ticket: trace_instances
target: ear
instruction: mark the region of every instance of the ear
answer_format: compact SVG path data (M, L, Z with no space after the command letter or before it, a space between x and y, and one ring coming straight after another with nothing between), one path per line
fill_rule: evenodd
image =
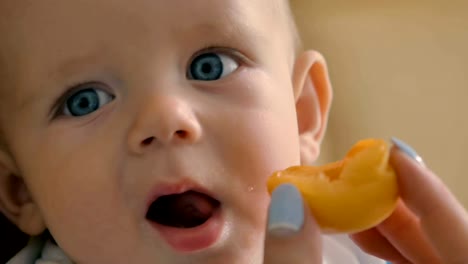
M2 213L23 232L32 236L41 234L46 228L39 209L33 201L24 181L21 177L17 176L14 169L14 163L5 150L0 149L0 212Z
M332 90L325 60L321 54L315 51L306 51L297 58L294 68L293 77L293 84L299 132L301 153L301 164L305 165L312 164L317 158L320 152L320 146L326 129L332 98Z

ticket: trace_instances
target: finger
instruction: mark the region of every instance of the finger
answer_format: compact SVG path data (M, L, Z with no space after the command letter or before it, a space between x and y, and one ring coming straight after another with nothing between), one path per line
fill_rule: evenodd
M365 252L376 257L395 263L408 261L376 228L373 228L368 230L354 234L350 235L350 238Z
M271 202L268 214L268 222L265 240L264 264L304 263L311 264L322 263L322 242L319 228L306 207L297 188L289 184L279 185L273 192Z
M468 263L468 215L466 211L437 176L422 164L415 162L417 153L406 144L398 140L394 140L394 144L398 147L393 149L390 161L395 169L398 178L400 191L401 196L407 206L419 217L422 230L428 237L432 244L438 251L445 263Z
M407 259L414 263L441 263L440 258L422 230L420 224L418 217L414 214L400 201L392 215L376 227L379 233L389 241L393 246L397 250Z

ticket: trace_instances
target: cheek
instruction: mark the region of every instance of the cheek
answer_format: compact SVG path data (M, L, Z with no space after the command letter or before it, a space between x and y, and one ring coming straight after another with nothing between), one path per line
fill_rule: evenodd
M24 144L20 149L24 151L19 155L23 162L20 167L24 168L25 177L39 205L43 205L45 210L52 206L54 212L68 212L62 216L78 214L78 210L83 212L85 208L89 211L95 211L109 203L117 203L121 179L119 172L118 153L122 152L116 143L121 141L121 136L116 134L102 126L92 125L85 127L68 127L64 125L61 129L50 129L31 139L29 144ZM31 155L29 146L40 151Z
M244 224L248 229L242 232L246 236L242 238L245 245L251 246L263 242L262 236L265 228L267 210L270 199L266 187L267 178L275 171L300 163L298 136L294 120L287 113L262 112L250 113L243 118L242 125L231 125L229 131L236 131L230 133L230 150L224 152L225 158L230 169L236 172L235 178L228 184L234 188L240 189L236 193L236 202L240 205L235 213L240 217L238 221Z
M268 73L257 71L253 71L243 75L231 89L237 92L234 96L229 96L229 102L216 108L216 112L209 116L209 129L208 137L217 141L218 149L218 156L222 159L224 168L234 174L229 180L229 186L237 194L236 199L243 204L244 211L240 213L247 217L258 216L258 212L265 212L269 199L266 187L266 180L273 172L300 163L299 133L297 127L297 120L292 89L289 79L284 73L273 78Z
M292 165L296 165L300 162L298 134L295 124L294 119L289 118L287 113L261 112L251 113L243 120L242 124L231 128L231 131L235 131L236 136L232 138L232 147L230 151L225 154L229 157L226 158L233 167L241 171L239 178L248 185L246 187L248 192L262 192L266 190L266 180L275 171L284 169Z
M268 176L276 170L283 169L287 166L294 165L299 162L299 147L298 134L294 120L288 117L286 113L260 112L258 113L253 113L243 122L243 126L236 129L237 136L236 149L233 153L237 155L237 159L229 159L236 161L238 167L257 167L262 171L251 171L256 175L261 175Z
M236 172L235 178L232 183L233 188L238 188L245 194L250 194L242 197L250 197L257 194L256 199L260 199L261 195L268 197L266 191L266 180L273 172L300 163L299 141L296 116L293 99L277 100L273 99L253 106L243 106L236 109L227 109L217 113L220 117L214 122L218 124L217 133L213 138L222 139L221 148L218 153L222 158L225 167L230 171Z
M124 229L130 233L134 233L136 228L130 217L130 213L123 200L118 164L111 153L119 153L112 149L110 142L104 138L98 137L88 142L62 144L62 139L54 141L46 140L38 148L43 150L37 158L27 157L31 162L27 164L25 173L28 185L33 196L40 209L47 226L60 245L72 255L81 255L98 254L108 250L104 241L124 241L128 246L133 244L131 235L125 238L119 237ZM60 146L66 145L66 150Z
M229 108L217 113L220 117L215 122L223 125L219 127L221 135L215 135L225 140L224 145L228 146L227 150L223 148L221 155L225 156L224 160L234 169L244 172L238 177L244 178L245 182L253 182L247 188L264 188L256 185L265 183L267 177L275 171L300 163L299 137L295 107L292 90L285 81L283 87L279 84L273 85L269 79L263 80L250 88L258 94L251 95L236 107Z

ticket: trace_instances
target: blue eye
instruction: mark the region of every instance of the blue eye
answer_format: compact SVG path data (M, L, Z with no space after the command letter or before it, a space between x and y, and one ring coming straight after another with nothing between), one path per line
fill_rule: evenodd
M190 79L204 81L212 81L220 79L230 74L236 70L240 66L235 60L228 56L223 54L211 53L206 53L201 55L200 55L193 60L190 66L188 76Z
M114 99L114 96L100 89L96 88L88 87L90 88L83 89L75 93L68 98L65 103L63 110L63 114L69 116L76 116L74 117L84 116L92 113L96 111L104 105L108 103Z

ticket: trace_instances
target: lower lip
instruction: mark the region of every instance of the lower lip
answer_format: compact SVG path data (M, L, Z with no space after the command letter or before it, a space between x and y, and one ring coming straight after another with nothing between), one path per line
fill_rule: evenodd
M223 218L221 212L221 208L218 208L208 220L200 226L192 228L177 228L165 226L152 222L151 225L157 230L170 246L177 251L187 253L202 250L211 247L219 239L223 226Z

